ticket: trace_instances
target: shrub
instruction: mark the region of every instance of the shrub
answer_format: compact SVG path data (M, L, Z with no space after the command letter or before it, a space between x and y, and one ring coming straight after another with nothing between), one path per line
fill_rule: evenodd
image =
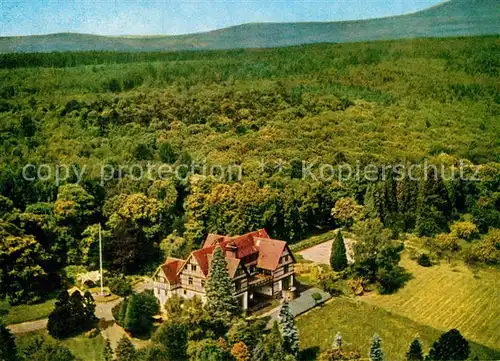
M464 221L462 222L458 222L454 223L451 227L451 233L455 235L457 237L465 240L470 241L475 238L478 234L479 233L478 229L475 224L469 221Z
M361 355L359 351L347 351L340 349L328 349L320 354L318 360L319 361L328 361L353 360L357 360L361 358Z
M322 297L320 293L313 293L311 296L315 302L316 304L320 302L322 299Z
M114 79L110 79L107 83L104 84L104 88L109 91L114 92L121 92L121 86L120 82L116 79L112 78Z
M334 295L338 295L342 292L337 288L337 281L339 280L339 276L332 272L325 272L325 273L318 274L320 287L326 292L327 292L333 296Z
M424 253L417 257L417 263L421 266L425 267L429 267L433 265L432 264L430 258L427 254Z
M129 279L123 275L119 275L115 277L108 278L107 284L109 288L112 293L120 296L125 297L131 294L132 294L133 288L132 290L132 285Z

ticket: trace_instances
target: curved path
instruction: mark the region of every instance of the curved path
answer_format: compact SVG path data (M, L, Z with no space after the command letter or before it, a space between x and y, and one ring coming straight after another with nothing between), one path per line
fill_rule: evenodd
M14 334L19 334L41 330L47 328L48 319L44 317L44 319L8 325L7 328ZM102 319L109 321L114 320L111 310L122 298L117 299L117 300L105 303L96 303L96 310L95 314L97 318ZM150 284L147 280L146 282L140 282L134 286L134 291L138 293L142 292L146 289L150 288Z

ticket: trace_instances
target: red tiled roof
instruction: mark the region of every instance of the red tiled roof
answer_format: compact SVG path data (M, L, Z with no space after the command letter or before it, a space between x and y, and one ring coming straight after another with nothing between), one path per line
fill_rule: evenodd
M208 275L209 267L209 261L207 257L207 255L211 255L215 247L213 246L209 246L192 252L191 254L195 259L203 273L205 277L206 276Z
M258 267L265 269L272 270L276 269L279 263L280 257L284 249L286 242L271 239L265 230L262 229L257 231L252 232L242 235L230 237L213 234L208 235L201 249L192 252L191 254L197 262L204 275L207 276L209 272L209 267L211 260L211 256L216 246L219 245L225 254L228 265L228 272L233 278L242 258L258 254ZM229 254L228 247L236 247L236 258Z
M177 283L178 278L177 276L178 272L181 268L184 262L184 260L173 258L167 258L166 262L161 266L162 269L166 277L170 284L174 284Z
M208 234L208 235L203 245L203 248L212 246L216 244L216 243L220 241L225 237L220 235L214 234Z
M268 270L275 270L279 264L280 258L286 246L286 242L278 240L274 240L269 238L255 238L254 241L259 253L257 263L257 267Z

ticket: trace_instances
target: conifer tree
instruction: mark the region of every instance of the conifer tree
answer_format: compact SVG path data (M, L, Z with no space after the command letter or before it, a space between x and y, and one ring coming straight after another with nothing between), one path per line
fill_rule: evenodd
M134 346L127 336L124 335L120 340L115 351L116 352L116 356L118 361L136 361L137 359L137 355L136 350Z
M16 361L18 360L15 341L14 337L10 331L6 328L4 324L0 322L0 361Z
M237 301L233 296L235 292L235 287L227 271L227 263L222 250L218 245L214 250L206 287L206 309L211 317L229 322L233 316L235 316L239 313L239 309Z
M68 292L65 290L58 295L54 310L51 313L48 318L48 322L47 327L49 334L55 338L63 338L69 335L73 332L74 325L73 324L73 315L72 315Z
M335 240L332 244L331 256L330 257L330 262L332 269L338 272L344 270L348 265L344 240L341 232L339 229Z
M422 347L422 345L418 337L418 336L414 338L414 339L409 346L408 352L406 353L407 361L423 361L424 359Z
M288 302L283 302L278 316L279 326L283 340L283 347L285 351L290 354L297 355L299 348L299 337L297 328L295 324L295 320L288 304Z
M451 217L452 210L451 203L448 192L442 178L433 167L429 167L422 181L419 189L416 228L417 233L421 236L431 236L440 233L446 233L448 230L448 222Z
M377 333L373 337L369 355L370 361L383 361L384 359L384 355L381 346L381 339Z
M442 334L438 340L434 342L432 347L429 353L429 359L433 361L457 360L465 360L469 357L470 350L468 342L460 333L456 328Z
M106 341L103 353L105 361L112 361L113 359L113 352L109 339L106 339Z

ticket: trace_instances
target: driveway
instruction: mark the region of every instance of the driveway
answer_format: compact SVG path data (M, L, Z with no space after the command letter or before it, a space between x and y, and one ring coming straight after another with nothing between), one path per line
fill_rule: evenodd
M317 263L324 264L330 264L330 258L333 239L303 250L297 253L305 258L304 259ZM347 259L349 263L353 263L353 253L352 248L354 243L352 239L344 238L344 243L346 247L347 252L346 253Z

